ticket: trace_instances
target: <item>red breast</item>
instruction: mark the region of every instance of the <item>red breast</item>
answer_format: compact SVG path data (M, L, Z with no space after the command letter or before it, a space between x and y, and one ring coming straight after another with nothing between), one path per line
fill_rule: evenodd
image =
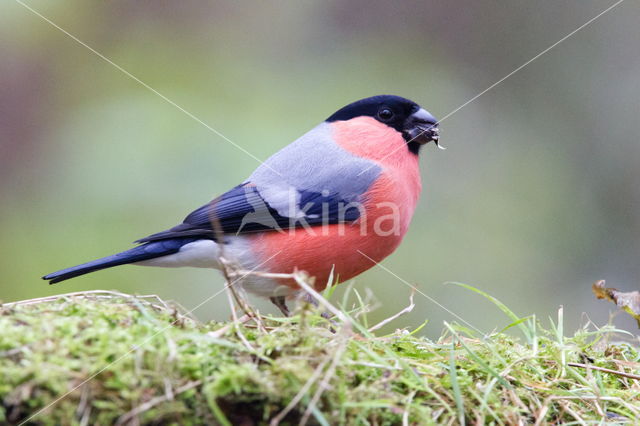
M417 157L408 150L406 142L400 133L370 117L358 117L350 120L331 123L333 140L344 149L360 157L374 161L383 171L363 196L363 204L365 212L356 222L348 224L338 224L308 229L300 228L283 233L269 232L251 235L251 245L259 261L267 259L277 252L283 251L265 266L269 272L289 273L296 269L303 270L316 277L316 288L323 289L326 285L332 266L336 268L333 276L341 282L349 279L372 267L374 263L365 257L361 252L377 262L381 261L395 250L406 233L421 190L421 182ZM283 284L295 287L295 283L283 280ZM354 174L362 172L354 170Z

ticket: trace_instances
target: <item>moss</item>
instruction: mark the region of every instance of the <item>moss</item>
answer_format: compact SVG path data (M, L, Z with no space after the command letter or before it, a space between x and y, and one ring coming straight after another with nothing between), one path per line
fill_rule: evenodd
M404 330L378 337L362 327L364 306L357 323L331 323L309 307L290 319L264 318L264 331L253 324L198 323L163 300L104 293L62 297L3 306L0 312L0 423L63 424L159 423L192 424L267 424L295 399L281 424L297 424L308 412L310 424L424 424L472 422L504 424L546 422L622 421L640 418L640 387L637 380L622 375L568 365L576 363L631 373L640 366L638 348L626 343L609 343L612 329L580 330L572 336L563 336L555 323L546 330L532 319L513 321L523 332L523 340L501 332L481 337L455 325L448 325L445 333L435 341Z

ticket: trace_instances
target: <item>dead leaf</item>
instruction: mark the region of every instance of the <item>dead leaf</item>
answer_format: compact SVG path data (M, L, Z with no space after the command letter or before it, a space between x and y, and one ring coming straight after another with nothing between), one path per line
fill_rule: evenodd
M622 292L614 288L605 287L605 280L599 280L592 285L592 289L595 295L599 299L605 299L613 302L621 309L637 320L640 329L640 291Z

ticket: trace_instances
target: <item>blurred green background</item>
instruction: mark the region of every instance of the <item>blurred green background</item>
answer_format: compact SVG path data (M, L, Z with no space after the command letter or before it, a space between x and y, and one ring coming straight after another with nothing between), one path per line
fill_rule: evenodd
M640 117L640 3L628 0L443 122L441 126L444 152L427 145L422 156L424 191L409 234L397 252L384 262L387 267L484 331L506 325L508 319L478 295L443 282L461 281L490 292L521 315L555 316L559 305L565 305L566 326L572 329L589 319L603 325L614 307L594 300L589 285L602 277L612 286L633 291L640 281L640 148L637 129ZM604 1L419 2L353 1L259 3L182 1L67 1L24 0L33 8L262 160L308 130L343 105L366 96L388 93L410 97L441 118L612 4ZM0 3L0 272L0 300L9 301L88 289L115 289L126 292L154 293L190 308L222 288L223 280L215 270L120 267L50 286L40 279L43 274L131 247L133 240L177 224L187 213L245 179L257 165L256 161L13 0ZM373 320L385 317L407 305L409 288L382 269L373 269L355 280L356 289L370 289L382 305L373 315ZM395 327L414 326L429 318L428 334L437 333L452 316L418 294L414 313L395 322ZM223 294L194 312L200 319L227 319L230 311ZM617 316L617 324L634 331L633 322ZM268 303L256 301L261 310L275 312Z

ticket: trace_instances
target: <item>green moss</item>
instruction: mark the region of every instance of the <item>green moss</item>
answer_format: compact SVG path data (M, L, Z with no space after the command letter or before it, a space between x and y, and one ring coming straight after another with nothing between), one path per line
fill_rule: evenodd
M569 366L572 362L632 373L640 364L638 349L626 343L611 344L612 329L581 330L571 337L564 337L556 324L545 330L531 319L513 323L523 331L524 341L503 333L480 337L454 325L447 325L447 332L435 342L403 330L387 336L375 336L362 326L362 318L348 326L329 322L309 308L291 319L265 318L262 332L253 322L242 325L197 322L161 300L104 293L67 296L30 304L4 305L0 311L0 423L19 423L38 413L29 424L108 424L122 422L193 424L267 424L295 398L299 398L281 424L298 424L309 407L309 424L401 424L403 420L415 424L458 423L462 421L499 424L534 423L541 417L546 423L640 419L640 387L635 379L615 374ZM249 344L240 339L238 330Z

